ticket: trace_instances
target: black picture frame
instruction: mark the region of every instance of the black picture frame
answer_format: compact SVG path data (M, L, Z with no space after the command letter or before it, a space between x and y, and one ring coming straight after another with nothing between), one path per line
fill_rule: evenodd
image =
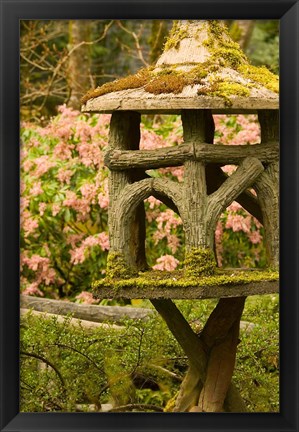
M298 265L298 172L298 131L299 119L298 100L299 88L298 84L299 6L298 1L290 0L147 0L55 0L0 0L1 12L1 150L0 158L1 168L1 232L0 262L1 266L1 358L0 429L5 432L28 431L154 431L158 432L167 431L278 431L292 432L298 431L298 369ZM19 413L19 212L19 19L107 19L111 18L131 19L280 19L280 126L281 154L280 158L281 264L280 285L281 289L280 312L281 321L280 360L281 373L280 388L280 413L220 414L176 413L125 413L121 414L99 413Z

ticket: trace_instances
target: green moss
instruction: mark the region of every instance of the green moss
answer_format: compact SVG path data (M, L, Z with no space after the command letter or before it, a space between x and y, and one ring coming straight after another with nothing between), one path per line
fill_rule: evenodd
M179 22L178 21L174 21L174 23L164 47L165 50L169 50L169 49L173 48L177 49L179 47L181 40L187 37L188 35L187 27L182 28L179 24Z
M105 94L118 91L137 88L144 86L148 81L150 77L150 69L144 69L144 68L140 70L135 74L110 82L106 83L101 86L91 90L81 99L81 102L84 103L89 99L98 97Z
M203 95L207 95L223 98L226 106L230 107L232 105L232 101L229 97L233 96L248 97L250 94L250 90L245 86L235 82L230 82L230 81L219 78L219 81L216 80L212 82L210 86L201 88L198 90L198 94Z
M191 248L186 254L184 263L185 269L185 275L188 277L197 277L213 275L215 273L216 265L215 257L213 251L210 249L205 249Z
M108 276L104 279L93 282L92 287L95 290L101 289L101 287L109 287L114 286L115 289L131 288L135 287L140 288L145 288L149 290L156 288L183 288L221 286L232 287L237 285L263 281L277 281L279 277L278 272L268 269L264 271L238 271L238 269L227 271L214 268L214 274L198 276L196 271L188 275L184 270L169 272L152 271L140 272L138 276L127 279L114 279ZM209 263L209 258L207 253L207 260Z
M265 67L264 66L260 67L255 66L247 64L248 65L241 65L238 70L245 77L257 83L262 85L273 92L278 93L279 91L279 80L278 76L274 74Z
M183 89L186 85L186 79L181 75L173 74L169 74L164 75L160 75L155 78L148 83L144 88L147 92L155 94L168 93L172 93L176 94L181 93Z
M137 272L130 268L126 262L122 254L117 252L110 252L108 255L107 262L107 266L106 270L107 278L112 279L128 279L133 277L137 275Z

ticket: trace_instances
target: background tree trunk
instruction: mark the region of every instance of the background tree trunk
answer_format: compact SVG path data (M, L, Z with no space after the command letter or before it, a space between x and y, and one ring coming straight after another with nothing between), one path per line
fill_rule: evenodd
M81 97L88 91L91 86L90 75L91 77L91 70L90 72L91 64L90 51L89 46L84 43L90 39L91 25L91 21L81 20L73 20L69 22L69 42L68 49L69 53L68 70L68 82L70 90L70 98L68 104L71 107L75 109L80 109L81 103Z

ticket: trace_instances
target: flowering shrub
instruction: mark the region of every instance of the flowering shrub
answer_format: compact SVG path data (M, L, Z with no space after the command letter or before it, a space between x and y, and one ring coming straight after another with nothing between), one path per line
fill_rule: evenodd
M21 153L21 285L23 293L33 295L48 295L53 297L76 296L77 300L90 303L92 299L86 294L78 297L79 293L87 291L93 279L105 274L106 260L109 243L107 226L108 192L108 170L104 167L103 158L108 139L110 115L83 115L62 105L58 115L44 128L28 123L22 124L21 137L22 144ZM215 239L219 265L242 266L264 265L263 231L261 225L234 202L218 222ZM184 234L181 218L155 198L151 197L146 200L147 230L146 247L149 264L156 270L174 270L184 259ZM215 116L216 129L215 142L226 144L246 144L259 141L259 128L254 116ZM165 119L145 117L141 131L141 148L146 149L174 145L182 142L182 128L178 117L168 115ZM183 167L147 171L154 177L167 176L176 181L183 181ZM228 173L235 168L223 168Z

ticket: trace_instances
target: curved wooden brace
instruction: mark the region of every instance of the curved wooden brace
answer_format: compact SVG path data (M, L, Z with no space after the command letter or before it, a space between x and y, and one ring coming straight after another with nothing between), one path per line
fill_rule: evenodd
M121 192L117 201L113 203L110 214L112 225L110 235L110 250L114 252L118 252L122 254L129 265L135 266L134 265L130 258L132 255L133 251L130 251L130 239L131 231L130 227L132 223L137 206L144 200L156 192L157 193L165 195L171 199L178 209L183 219L182 199L181 186L177 183L168 179L155 179L151 178L138 181L126 186Z

